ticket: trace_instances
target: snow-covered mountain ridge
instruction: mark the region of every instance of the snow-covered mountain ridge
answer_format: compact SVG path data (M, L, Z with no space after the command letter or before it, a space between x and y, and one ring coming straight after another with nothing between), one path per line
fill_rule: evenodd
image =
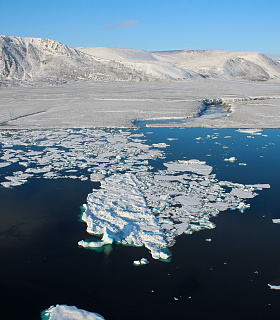
M0 84L27 83L41 82L56 83L80 80L96 82L121 81L169 81L204 78L238 79L260 81L272 79L280 79L280 64L261 53L220 51L214 50L186 50L155 52L148 52L143 50L99 47L87 47L71 48L56 41L47 39L0 36Z

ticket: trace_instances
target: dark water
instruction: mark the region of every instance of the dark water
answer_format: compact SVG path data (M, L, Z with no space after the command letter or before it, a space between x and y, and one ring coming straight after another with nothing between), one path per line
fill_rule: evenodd
M247 134L229 130L191 129L153 129L147 136L148 143L165 142L171 146L166 149L167 161L174 159L195 159L204 160L213 167L218 179L242 183L269 183L272 187L258 192L259 196L247 201L252 206L242 214L238 211L225 211L212 220L217 228L178 237L177 242L171 249L173 255L170 264L152 260L147 249L116 245L107 248L107 253L100 253L78 247L77 242L88 237L85 224L77 221L81 205L86 202L86 197L97 184L67 179L56 180L34 179L30 183L11 189L0 188L0 247L1 263L0 267L1 291L0 307L2 320L26 319L31 320L40 319L40 312L54 304L65 304L101 314L108 320L155 319L280 319L280 291L270 290L267 283L280 285L280 225L272 223L271 218L280 218L279 204L280 172L279 130L262 130L269 137L258 136L249 139ZM144 267L133 267L132 261L143 257L151 261ZM162 159L150 163L161 170ZM230 163L222 160L235 155L237 161ZM217 140L206 137L219 132ZM143 129L144 134L152 130ZM213 242L205 242L210 237ZM167 138L179 138L171 141ZM248 163L240 167L239 163Z

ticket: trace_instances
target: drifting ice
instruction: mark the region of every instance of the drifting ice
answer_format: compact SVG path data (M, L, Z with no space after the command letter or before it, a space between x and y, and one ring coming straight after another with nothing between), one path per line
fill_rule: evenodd
M245 185L224 181L218 181L212 171L212 167L203 162L196 160L165 163L167 170L156 173L151 172L121 173L112 175L101 181L101 189L94 190L88 195L87 202L82 218L87 224L87 232L96 235L110 235L110 239L118 243L139 246L144 246L150 250L153 258L158 259L169 259L171 254L165 249L175 244L175 238L183 233L190 234L196 231L215 228L215 224L209 220L221 211L237 209L242 212L251 205L244 203L244 199L253 198L258 194L253 191L271 187L267 184ZM102 239L100 243L95 241L90 242L80 241L79 245L86 247L97 247L107 243ZM227 188L232 190L226 193Z
M52 306L46 310L44 310L41 314L41 319L44 320L105 320L102 316L96 313L89 312L78 308L74 306L60 305L55 305L57 306Z
M134 134L128 131L114 130L110 131L83 129L79 130L71 129L63 130L44 130L32 131L24 130L0 132L0 142L2 146L0 158L1 176L6 179L0 182L3 187L12 187L21 185L34 178L56 179L61 178L87 180L100 183L101 189L94 190L88 197L83 219L88 225L87 229L89 233L102 236L101 241L80 241L79 245L89 248L98 248L114 242L139 246L144 246L150 250L154 259L169 259L170 254L167 248L174 245L176 237L184 233L189 234L206 228L211 229L216 225L209 220L221 211L238 209L242 212L250 206L244 201L258 195L255 191L271 187L267 185L247 185L217 180L212 167L205 162L196 159L171 161L163 163L166 169L156 172L149 164L150 160L166 158L164 152L161 148L169 147L166 143L158 143L151 146L146 143L144 134ZM22 166L22 171L10 172L14 164L18 171L18 165ZM236 157L232 157L226 160L233 161ZM169 141L175 140L168 137Z
M270 288L271 289L276 290L280 290L280 285L272 285L268 284L268 285Z
M142 259L133 261L133 265L136 266L140 266L148 264L149 262L147 259L143 258Z

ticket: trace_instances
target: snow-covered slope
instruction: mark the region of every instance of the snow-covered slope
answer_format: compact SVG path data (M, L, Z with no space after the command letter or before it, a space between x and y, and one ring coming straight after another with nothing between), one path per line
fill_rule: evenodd
M233 52L218 50L184 50L157 52L147 52L142 50L113 48L92 47L84 48L80 47L79 50L101 59L107 59L121 62L139 72L165 79L177 79L198 78L202 77L211 78L224 78L235 79L258 80L266 80L274 78L280 78L280 67L278 63L261 53L249 52Z
M134 80L140 78L137 74L131 72L130 68L126 68L124 65L117 62L109 61L102 62L100 60L75 49L69 47L56 41L38 38L28 38L0 36L0 81L64 81L80 79L96 81Z
M28 38L0 36L0 83L16 83L40 81L49 82L82 80L95 81L164 81L185 80L191 78L223 78L227 79L266 80L280 78L280 64L260 53L255 53L202 50L185 50L158 52L148 52L143 50L115 48L87 47L72 48L53 40L37 38Z
M151 61L155 61L157 60L152 53L143 50L133 49L114 48L110 47L78 47L74 49L76 49L99 58L103 59L120 61L143 62Z
M174 60L176 66L194 71L207 77L213 77L232 78L252 80L267 80L271 78L276 78L280 76L280 67L273 60L260 53L248 52L234 52L211 50L189 50L187 51L175 52L170 54L158 53L158 55L172 57Z

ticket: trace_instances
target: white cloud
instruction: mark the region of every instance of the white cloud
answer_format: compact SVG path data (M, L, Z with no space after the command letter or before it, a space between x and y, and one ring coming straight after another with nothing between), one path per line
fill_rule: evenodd
M126 28L139 24L139 21L135 20L131 19L133 20L129 20L122 23L110 23L105 25L104 28L104 29L108 30L118 28Z

